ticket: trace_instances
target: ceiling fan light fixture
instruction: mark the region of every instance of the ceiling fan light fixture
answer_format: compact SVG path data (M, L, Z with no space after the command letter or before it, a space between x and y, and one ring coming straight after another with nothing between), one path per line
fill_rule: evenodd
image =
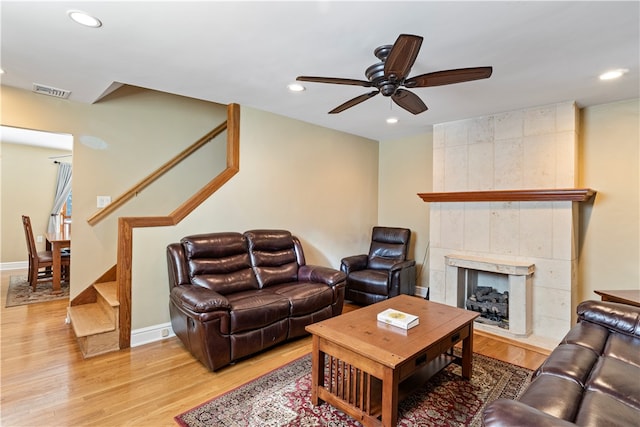
M599 76L600 81L601 80L611 80L616 79L627 73L630 70L626 69L614 69L616 70L611 70L604 73Z
M102 26L102 22L97 18L88 14L85 12L77 10L68 10L67 14L73 21L81 25L93 28L98 28Z
M287 87L289 91L294 92L301 92L305 90L306 89L302 84L296 83L290 83Z

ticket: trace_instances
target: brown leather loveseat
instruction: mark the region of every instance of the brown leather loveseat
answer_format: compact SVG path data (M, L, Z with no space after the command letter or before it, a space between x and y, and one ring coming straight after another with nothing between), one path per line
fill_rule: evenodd
M300 241L286 230L254 230L243 233L225 232L189 236L167 247L168 268L170 289L170 314L173 330L190 352L210 370L215 371L239 359L253 354L287 340L306 335L305 326L341 314L344 300L345 273L331 268L307 265Z
M484 426L534 426L538 427L553 426L640 426L640 308L611 302L586 301L577 306L578 322L534 374L532 381L518 401L499 399L486 406L483 415Z

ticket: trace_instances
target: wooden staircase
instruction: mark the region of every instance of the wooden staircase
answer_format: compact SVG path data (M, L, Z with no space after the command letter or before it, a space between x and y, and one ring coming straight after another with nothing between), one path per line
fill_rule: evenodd
M240 107L236 104L229 104L227 108L227 120L201 138L108 205L89 218L87 222L93 226L114 212L121 206L205 144L226 131L227 142L226 155L227 167L166 217L118 217L118 244L117 263L108 270L91 285L71 300L68 310L67 322L71 323L84 358L129 348L131 339L131 297L133 254L133 228L150 227L173 226L177 224L235 175L239 170L239 151Z
M73 329L83 356L87 358L110 352L119 350L119 302L117 296L117 281L96 283L86 290L85 303L80 305L71 305L68 310L68 317Z

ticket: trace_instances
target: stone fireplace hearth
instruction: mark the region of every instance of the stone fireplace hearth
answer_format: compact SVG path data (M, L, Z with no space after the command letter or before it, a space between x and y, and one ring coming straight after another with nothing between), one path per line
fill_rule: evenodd
M519 197L528 190L535 196L547 190L574 189L577 183L577 170L578 110L573 102L546 106L434 125L433 160L433 191L439 194L476 194L484 197L451 198L443 198L430 202L430 240L429 283L431 300L457 306L459 302L459 272L475 259L484 259L484 267L509 266L535 266L535 273L522 275L527 284L518 290L527 294L529 310L522 321L514 321L514 309L510 310L510 334L531 344L552 349L569 329L574 316L577 282L577 205L574 198L561 193L560 197ZM514 296L511 289L508 295L512 304Z

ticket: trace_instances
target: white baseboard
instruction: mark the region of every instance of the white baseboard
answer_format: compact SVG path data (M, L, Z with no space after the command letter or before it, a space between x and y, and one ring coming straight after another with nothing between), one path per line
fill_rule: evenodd
M130 340L131 347L135 347L153 342L159 341L171 337L175 336L170 323L164 323L134 330L131 333L131 342Z
M1 263L0 266L0 270L15 270L28 269L28 261L21 261L17 262L11 262Z

